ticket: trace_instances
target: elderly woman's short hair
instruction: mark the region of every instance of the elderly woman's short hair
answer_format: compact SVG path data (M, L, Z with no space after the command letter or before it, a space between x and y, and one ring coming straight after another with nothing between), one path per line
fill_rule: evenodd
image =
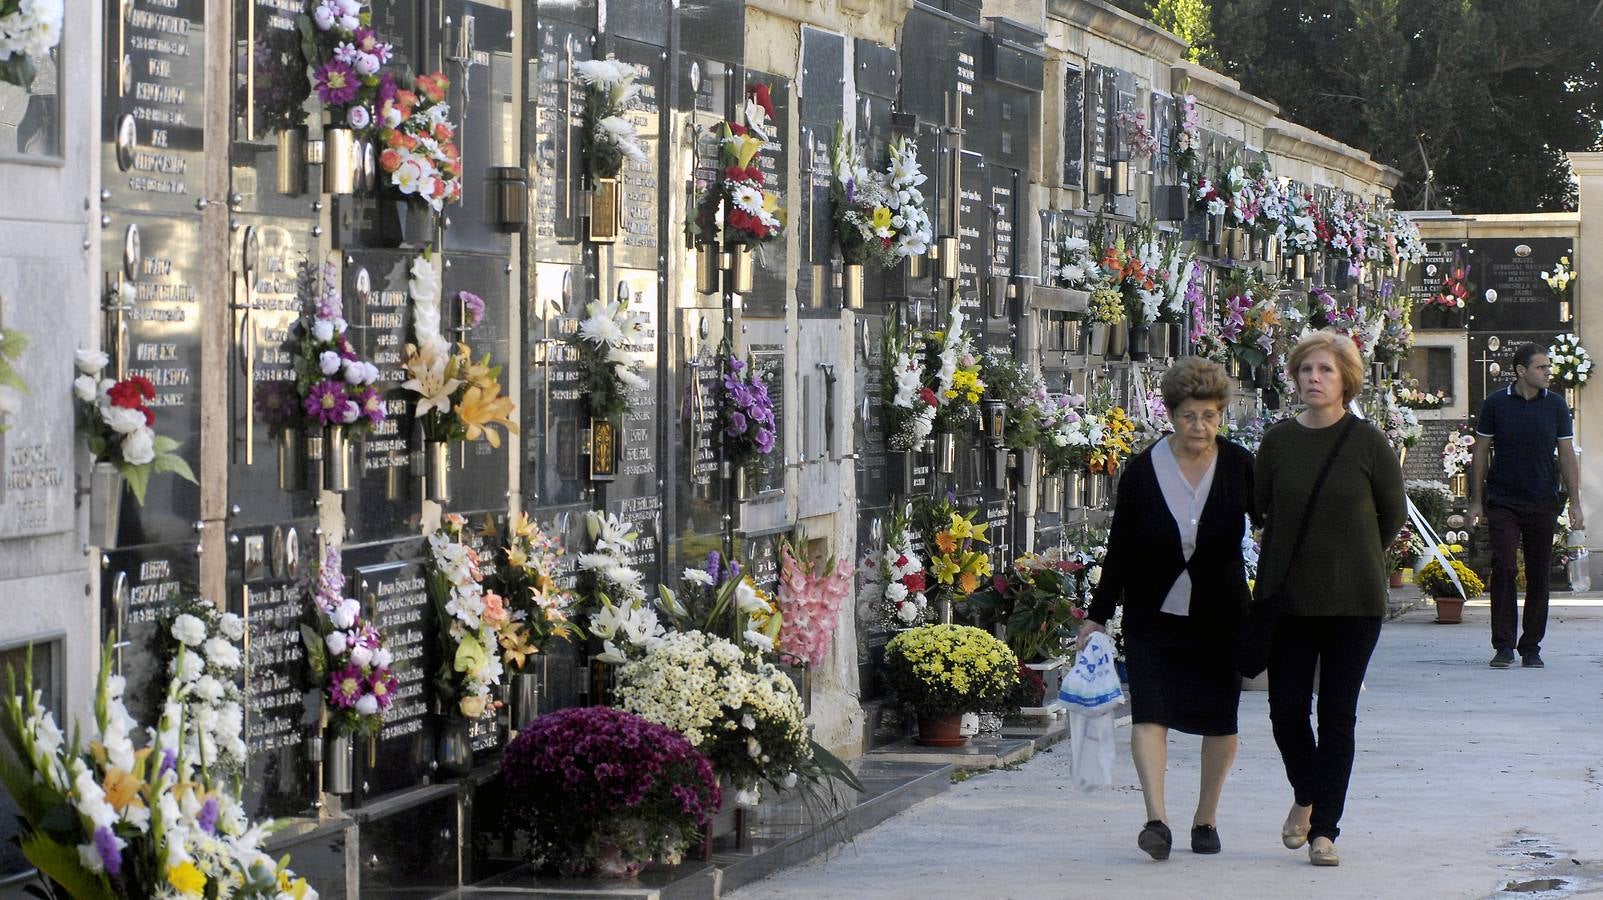
M1311 353L1322 350L1331 354L1342 380L1343 403L1350 403L1362 390L1364 373L1362 357L1354 342L1347 336L1335 331L1327 329L1308 333L1297 343L1288 356L1287 364L1289 373L1295 383L1302 363Z
M1193 356L1179 359L1164 372L1160 384L1160 391L1165 406L1172 411L1187 400L1196 400L1218 404L1221 408L1228 403L1232 394L1233 386L1224 368L1219 364L1203 358Z

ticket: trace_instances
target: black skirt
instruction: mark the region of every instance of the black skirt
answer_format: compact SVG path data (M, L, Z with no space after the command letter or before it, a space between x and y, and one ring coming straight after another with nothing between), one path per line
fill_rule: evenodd
M1164 634L1125 635L1125 647L1131 699L1132 722L1156 724L1186 733L1207 736L1236 735L1241 679L1234 667L1233 651L1219 642L1199 638L1194 634L1187 640Z

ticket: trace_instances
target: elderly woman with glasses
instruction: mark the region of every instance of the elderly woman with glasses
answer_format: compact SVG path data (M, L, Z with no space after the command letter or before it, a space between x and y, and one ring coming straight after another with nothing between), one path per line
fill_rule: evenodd
M1131 751L1145 798L1147 822L1138 837L1138 846L1157 860L1167 859L1173 839L1166 820L1164 787L1169 729L1202 736L1201 786L1191 832L1192 852L1212 855L1222 848L1215 817L1222 787L1237 750L1237 710L1241 688L1231 650L1249 597L1242 548L1248 516L1254 516L1253 454L1218 434L1233 387L1221 365L1199 358L1183 358L1163 374L1160 390L1176 430L1131 460L1121 477L1102 575L1080 638L1080 647L1123 605L1123 627L1132 705Z

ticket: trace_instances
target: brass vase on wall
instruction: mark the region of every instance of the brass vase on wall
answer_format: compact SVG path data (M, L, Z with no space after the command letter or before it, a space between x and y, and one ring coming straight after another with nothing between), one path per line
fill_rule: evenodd
M446 441L428 441L426 451L426 490L428 499L442 505L450 502L450 443Z
M1041 512L1048 514L1058 514L1062 511L1064 487L1061 476L1055 473L1043 476L1041 480Z
M696 288L699 293L711 295L718 292L720 287L720 252L717 242L705 242L696 244Z
M341 494L350 489L350 456L349 437L343 425L329 425L324 428L323 446L324 460L324 489Z
M1126 355L1129 334L1123 324L1109 326L1107 331L1106 346L1103 354L1105 359L1111 361L1121 360Z
M1100 509L1105 502L1106 482L1106 475L1092 473L1087 475L1086 506L1091 509Z
M730 290L743 294L748 293L753 289L755 264L753 250L750 244L742 242L731 245L729 262Z
M950 432L941 432L934 435L937 467L938 471L943 474L951 474L955 471L956 449L955 434Z
M844 263L842 267L842 309L860 310L863 306L864 288L864 268L862 264Z
M300 491L306 489L307 465L306 440L299 430L287 429L275 440L279 485L281 491Z
M623 199L620 178L595 178L591 193L589 224L589 239L596 243L615 243L623 230Z
M1160 322L1155 322L1148 326L1149 333L1148 348L1150 354L1161 359L1172 358L1174 355L1171 348L1171 339L1170 332L1173 326L1168 323Z
M340 733L324 738L323 765L323 789L327 794L348 795L353 791L353 749L351 737L348 733Z
M514 731L521 731L539 715L540 699L544 683L544 672L547 656L542 654L530 660L524 669L515 671L511 674L507 684L508 726Z
M323 192L337 195L349 195L355 192L358 165L354 134L350 128L326 126L323 133Z
M1068 473L1065 478L1066 482L1066 508L1070 510L1078 510L1084 508L1085 502L1085 486L1086 476L1083 471L1076 470Z
M306 149L306 134L302 128L296 127L278 131L275 135L275 186L278 193L288 195L300 195L306 191L306 168L308 163Z

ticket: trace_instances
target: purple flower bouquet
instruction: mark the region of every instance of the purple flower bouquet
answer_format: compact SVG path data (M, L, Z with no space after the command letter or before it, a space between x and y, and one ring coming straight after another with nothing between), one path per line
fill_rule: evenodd
M575 875L632 875L653 858L675 864L719 807L722 797L710 763L677 732L629 713L605 707L565 709L538 718L506 747L500 768L519 827L530 837L534 862Z
M777 430L773 403L766 384L749 363L729 354L727 358L727 374L723 380L719 406L726 452L732 464L739 469L774 451Z

